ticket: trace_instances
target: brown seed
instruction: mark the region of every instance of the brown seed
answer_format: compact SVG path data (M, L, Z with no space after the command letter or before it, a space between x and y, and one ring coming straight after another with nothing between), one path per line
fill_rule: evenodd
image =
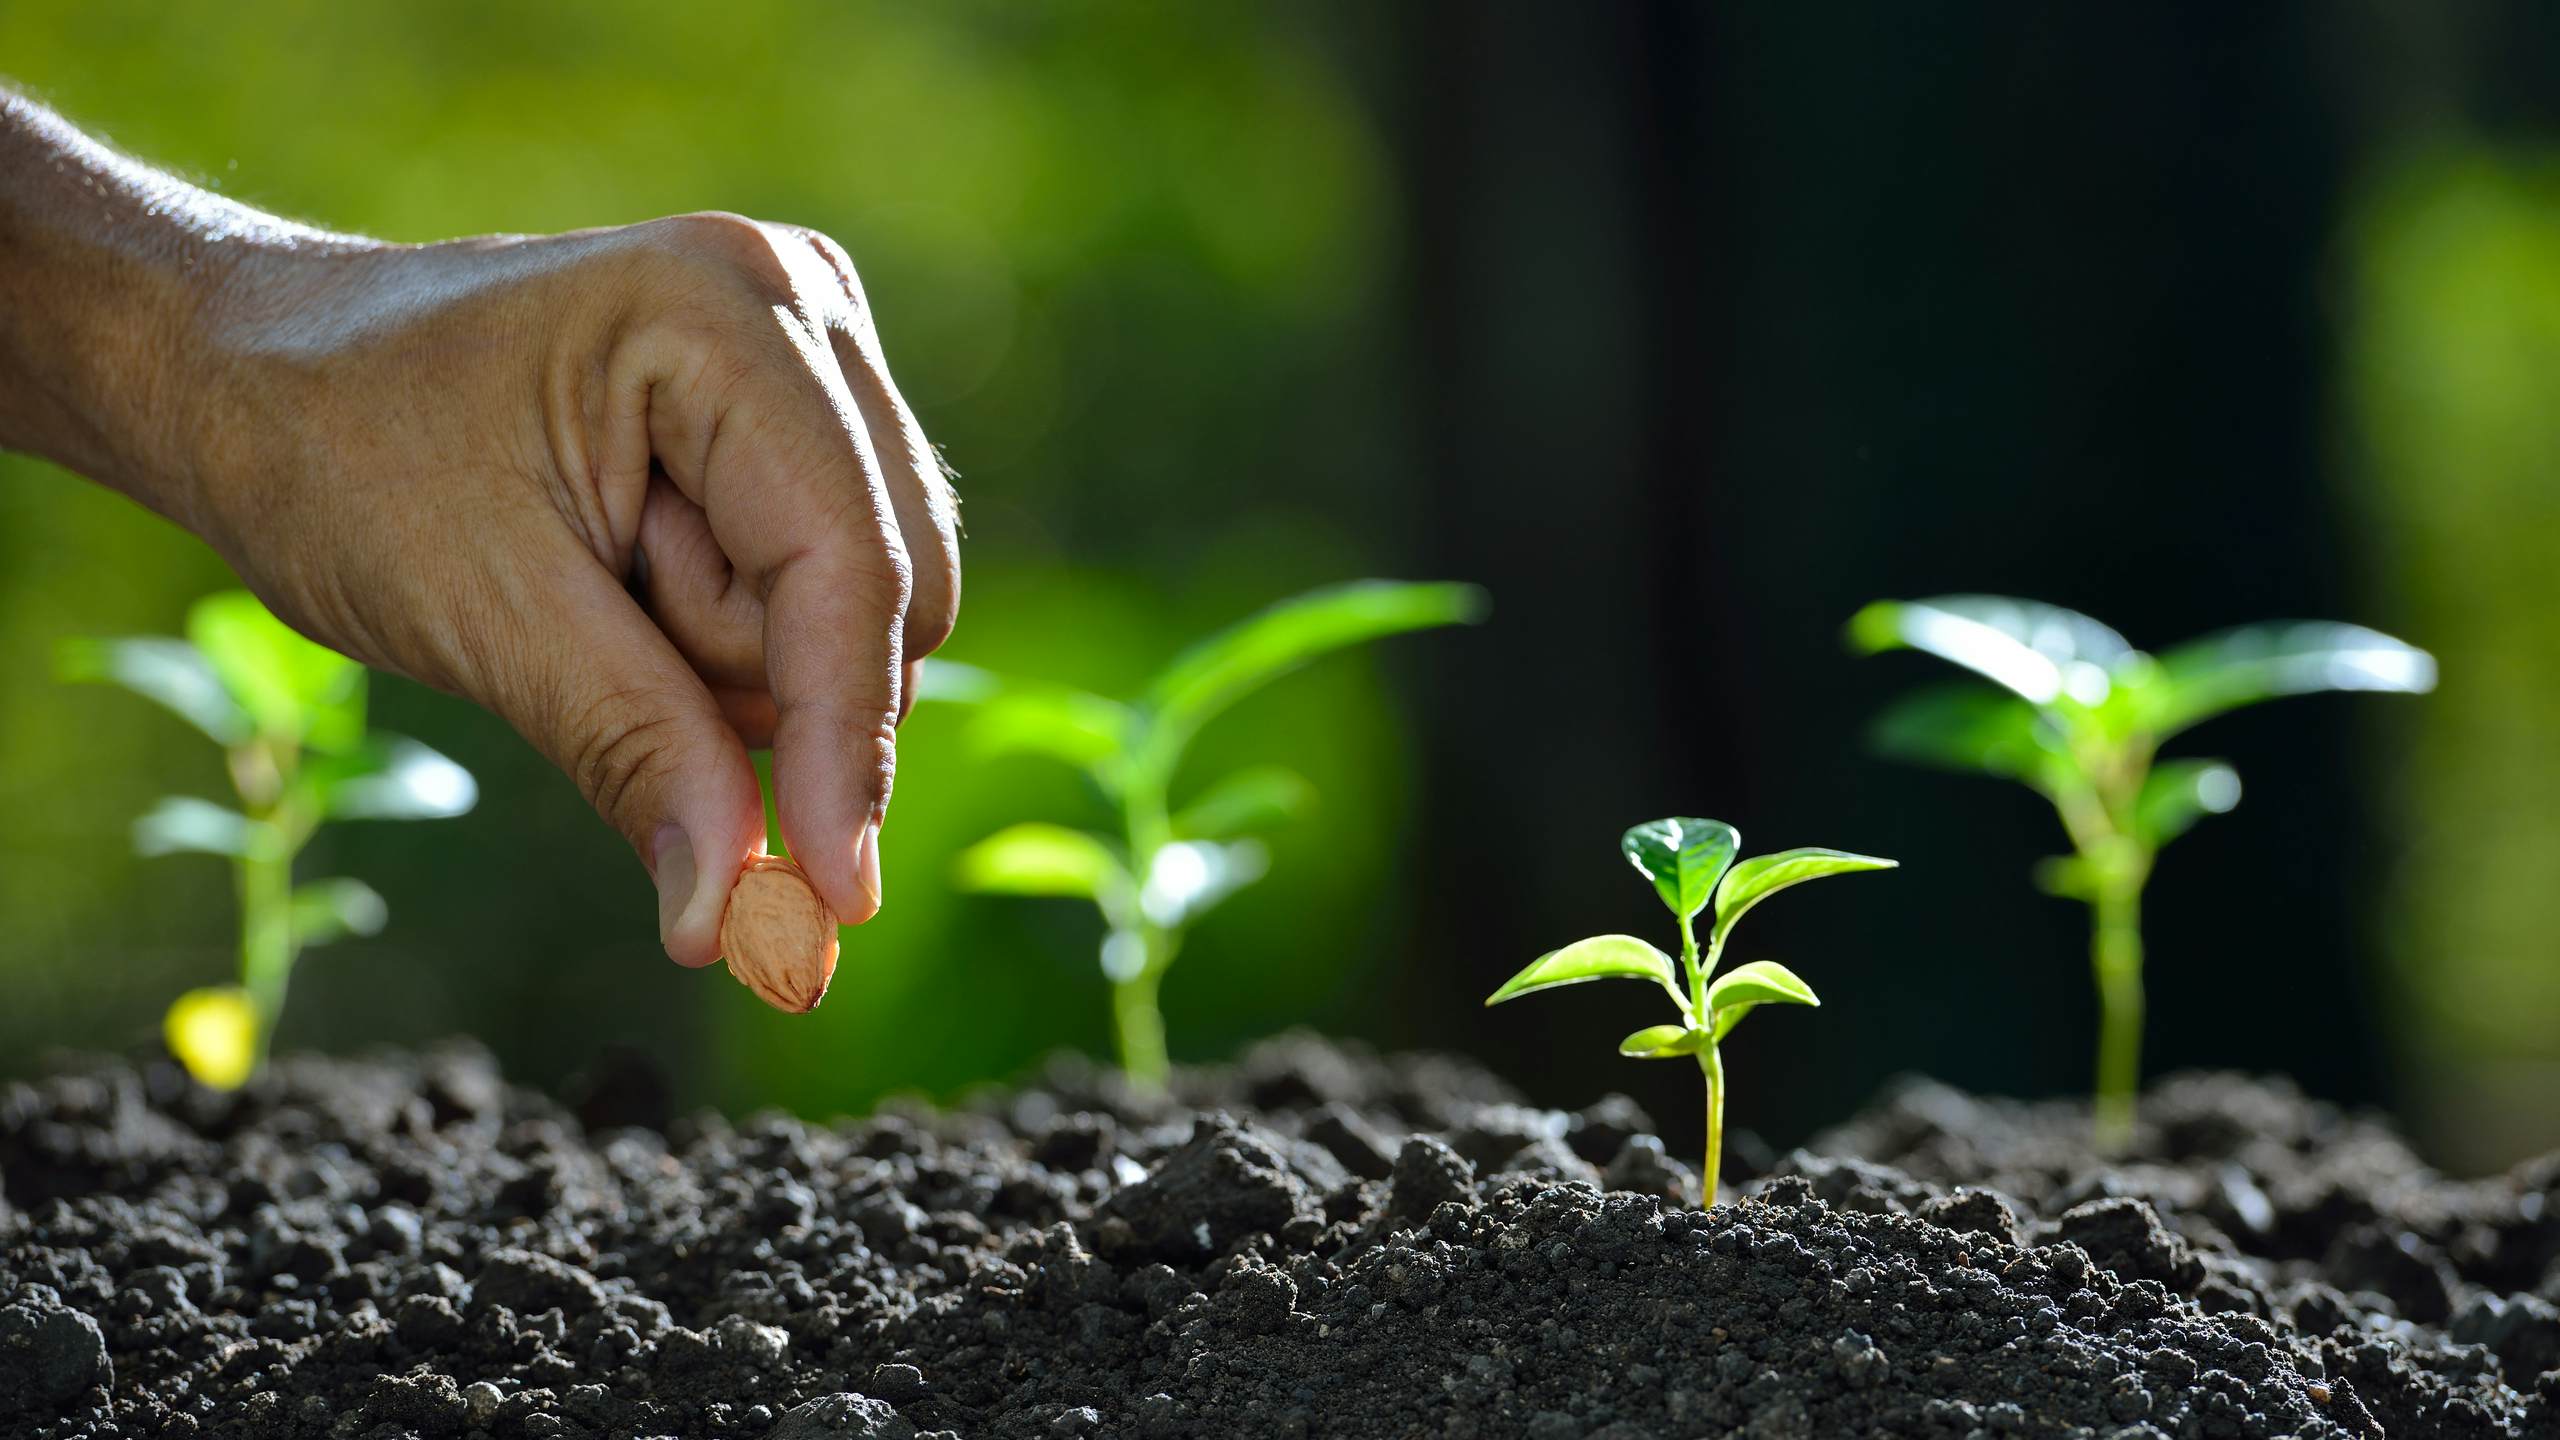
M734 884L721 922L720 941L730 972L767 1004L790 1013L805 1013L817 1005L828 987L838 957L839 941L837 921L797 866L781 856L754 856Z

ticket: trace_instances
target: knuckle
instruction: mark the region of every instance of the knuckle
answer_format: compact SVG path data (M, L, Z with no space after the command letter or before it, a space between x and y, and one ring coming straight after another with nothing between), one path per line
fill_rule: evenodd
M777 244L773 229L748 217L728 212L710 211L675 217L663 222L669 245L680 257L698 263L706 263L741 280L761 295L789 295L794 289L792 269Z
M680 772L685 727L677 717L642 710L634 703L644 698L631 692L618 692L596 697L572 723L572 733L580 737L571 748L569 772L598 813L619 824L631 799ZM649 817L630 817L634 824Z

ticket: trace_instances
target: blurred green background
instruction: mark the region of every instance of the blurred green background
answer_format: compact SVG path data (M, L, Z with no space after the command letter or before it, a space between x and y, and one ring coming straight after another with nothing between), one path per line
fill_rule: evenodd
M2560 201L2551 75L2560 25L2539 5L1977 8L1682 5L849 3L205 6L18 0L0 10L0 74L139 155L286 215L400 239L569 228L717 207L825 228L856 256L906 392L963 476L969 593L952 657L1105 689L1134 685L1184 640L1302 586L1368 573L1485 582L1494 622L1332 661L1249 702L1205 735L1196 772L1283 758L1316 781L1323 808L1277 838L1273 876L1205 922L1164 995L1177 1057L1212 1058L1285 1023L1475 1052L1548 1101L1625 1088L1672 1118L1695 1103L1677 1076L1612 1057L1617 996L1482 1013L1479 996L1542 948L1657 918L1613 848L1624 823L1674 811L1731 818L1754 849L1816 842L1902 857L1905 874L1773 910L1753 937L1824 989L1826 1010L1745 1032L1735 1122L1789 1143L1904 1069L2030 1094L2082 1086L2092 1018L2079 915L2024 879L2056 840L2033 797L1864 759L1862 717L1921 672L1841 654L1837 624L1874 595L2010 590L2088 609L2150 646L2236 621L2304 615L2372 623L2437 651L2446 683L2425 701L2305 700L2237 718L2198 737L2248 777L2249 798L2172 851L2152 889L2153 1063L2286 1070L2323 1095L2397 1104L2446 1161L2476 1166L2560 1140L2560 749ZM805 1020L658 957L646 878L571 789L487 716L384 680L374 714L470 765L484 801L465 821L326 833L309 868L369 878L392 903L390 930L306 961L282 1043L342 1050L473 1032L525 1079L561 1085L616 1046L660 1056L682 1100L842 1110L902 1087L945 1093L1107 1034L1091 916L1074 905L959 898L943 882L956 848L1012 819L1098 819L1076 780L1031 760L978 764L931 706L909 723L881 920L850 935L835 994ZM0 1066L30 1069L43 1046L148 1044L168 996L230 967L231 901L215 861L129 859L125 826L159 793L217 790L216 757L177 722L125 696L46 683L60 637L168 629L225 571L191 538L39 462L0 459Z

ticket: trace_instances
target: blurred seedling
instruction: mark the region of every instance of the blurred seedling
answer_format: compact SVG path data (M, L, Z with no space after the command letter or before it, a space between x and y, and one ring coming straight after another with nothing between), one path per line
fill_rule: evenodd
M228 1089L244 1083L263 1062L282 1011L293 966L304 948L380 931L388 916L385 901L369 885L349 877L294 881L295 859L322 824L333 820L446 818L466 813L476 801L476 782L462 767L418 741L366 729L366 672L360 664L301 637L244 590L209 595L190 608L183 638L74 639L61 648L58 669L63 680L115 684L169 709L222 748L237 807L193 796L166 796L132 825L132 842L139 855L211 854L232 862L241 925L238 983L186 991L172 1003L163 1021L168 1047L202 1083Z
M1740 841L1735 827L1711 819L1675 818L1645 822L1624 832L1620 848L1631 864L1648 879L1677 920L1681 941L1679 961L1638 937L1615 934L1586 939L1541 956L1487 998L1487 1007L1548 989L1620 977L1658 983L1677 1006L1679 1021L1640 1028L1620 1042L1620 1055L1642 1059L1694 1058L1704 1076L1705 1140L1701 1178L1701 1207L1714 1206L1721 1166L1725 1082L1719 1046L1747 1014L1763 1004L1820 1005L1811 987L1786 966L1762 959L1716 974L1735 926L1748 910L1776 892L1824 876L1895 868L1893 860L1817 848L1791 849L1736 863ZM1703 912L1710 916L1709 938L1702 952L1694 923Z
M928 662L925 698L973 703L972 735L981 752L1046 755L1084 771L1116 814L1117 834L1099 834L1041 821L1013 825L975 844L959 857L955 875L961 888L982 893L1076 898L1095 904L1104 925L1099 964L1111 988L1115 1041L1121 1068L1137 1086L1161 1088L1169 1068L1158 991L1191 926L1223 900L1265 874L1268 852L1255 836L1296 815L1312 798L1308 781L1282 766L1257 766L1234 772L1198 790L1179 808L1170 802L1187 747L1204 724L1245 695L1329 652L1395 634L1478 620L1487 606L1481 590L1463 584L1362 581L1300 594L1207 638L1179 655L1136 699L1123 701L1064 686L1001 678L949 662Z
M2282 696L2328 691L2426 692L2434 686L2436 666L2428 654L2370 629L2327 621L2244 625L2152 656L2087 615L2036 602L1991 596L1954 596L1914 602L1879 601L1860 610L1847 627L1852 647L1866 653L1907 648L1935 655L1987 679L1917 692L1885 711L1871 732L1876 749L1892 757L2017 780L2047 798L2059 816L2074 853L2041 862L2035 880L2046 892L2089 905L2100 1022L2094 1105L2095 1140L2103 1151L2120 1151L2132 1138L2144 1012L2140 902L2160 850L2204 816L2231 810L2242 793L2237 773L2218 759L2157 760L2158 747L2192 726L2239 707Z

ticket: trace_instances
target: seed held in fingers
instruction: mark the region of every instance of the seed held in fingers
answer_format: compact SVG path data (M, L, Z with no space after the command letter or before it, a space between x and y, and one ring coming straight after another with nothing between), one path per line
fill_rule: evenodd
M720 925L722 952L733 975L765 1002L788 1013L804 1013L816 1007L828 987L839 953L838 923L801 870L790 859L774 856L753 856L733 887Z

